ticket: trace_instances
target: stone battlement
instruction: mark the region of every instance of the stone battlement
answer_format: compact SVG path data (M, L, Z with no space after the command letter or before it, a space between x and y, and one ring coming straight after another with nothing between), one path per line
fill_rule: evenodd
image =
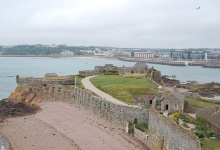
M62 85L62 82L52 81L45 81L41 79L37 78L20 78L19 81L19 86L23 86L39 95L41 95L43 100L56 101L63 101L68 102L83 108L92 113L116 126L125 130L127 122L148 123L148 131L147 145L153 150L159 150L170 149L174 150L178 149L191 150L201 150L200 143L199 139L191 132L184 129L179 126L174 122L168 118L159 114L155 109L150 110L143 108L123 106L118 105L107 101L103 98L95 96L92 92L72 86Z

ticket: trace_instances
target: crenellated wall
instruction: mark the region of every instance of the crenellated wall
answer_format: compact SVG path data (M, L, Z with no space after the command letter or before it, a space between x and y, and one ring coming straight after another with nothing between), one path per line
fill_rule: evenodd
M56 101L62 101L69 102L84 108L90 112L94 114L120 128L125 129L127 122L133 122L137 120L138 123L148 123L148 138L140 138L141 141L153 150L201 150L200 143L199 139L191 132L186 130L179 126L169 118L164 116L160 114L155 110L148 110L143 108L123 106L119 105L109 102L102 98L95 96L92 92L82 89L71 86L67 86L50 83L45 84L42 80L38 79L28 78L29 79L20 80L19 86L24 86L41 96L43 100ZM137 131L139 133L135 134L139 137L143 137L147 135L143 135Z
M73 87L73 86L52 85L48 85L45 87L40 88L36 87L32 87L32 90L43 93L44 97L45 100L54 101L64 101L76 104L77 105L84 108L94 114L100 117L121 128L125 129L127 121L128 122L134 122L135 119L139 123L147 123L148 121L148 110L143 108L133 107L123 106L119 105L109 102L102 98L95 96L92 92L82 89Z

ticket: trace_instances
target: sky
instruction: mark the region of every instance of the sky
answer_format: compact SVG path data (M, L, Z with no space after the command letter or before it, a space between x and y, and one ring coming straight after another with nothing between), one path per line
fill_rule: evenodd
M53 44L63 44L75 46L105 46L131 48L220 48L220 0L18 0L0 0L0 45L42 44L50 45Z

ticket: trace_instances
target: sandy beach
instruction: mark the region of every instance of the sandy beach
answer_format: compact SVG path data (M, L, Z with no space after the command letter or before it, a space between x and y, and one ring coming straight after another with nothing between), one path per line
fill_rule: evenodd
M79 149L86 150L114 150L130 150L139 149L137 150L147 149L143 144L136 140L131 136L125 133L123 130L114 128L111 124L95 116L82 108L79 107L72 104L60 102L44 102L41 106L41 110L35 114L20 117L8 118L4 122L0 123L0 133L9 141L10 145L13 150L41 150L45 149L50 150L75 150Z

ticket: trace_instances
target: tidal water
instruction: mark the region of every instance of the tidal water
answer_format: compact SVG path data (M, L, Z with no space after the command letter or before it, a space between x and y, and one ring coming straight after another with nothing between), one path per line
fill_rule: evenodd
M136 62L129 62L112 59L98 58L81 57L71 58L61 58L39 57L0 57L0 100L9 96L11 92L15 89L16 85L15 76L20 74L20 77L43 77L47 73L56 73L59 75L66 75L77 74L81 70L89 70L94 69L95 66L102 66L105 64L112 64L116 66L123 66L123 65L128 67L133 66ZM192 81L196 81L200 83L205 83L214 81L215 82L220 82L220 69L212 69L193 66L182 67L161 65L155 64L148 64L149 67L153 67L161 71L162 75L176 75L176 79L180 80L181 82Z

